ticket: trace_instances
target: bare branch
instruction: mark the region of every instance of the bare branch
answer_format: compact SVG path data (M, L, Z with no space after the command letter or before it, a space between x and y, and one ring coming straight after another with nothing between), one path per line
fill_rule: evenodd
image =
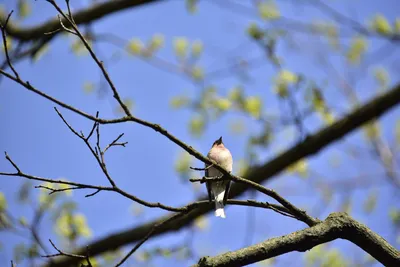
M7 41L6 34L6 28L10 18L13 12L13 9L8 15L4 25L0 22L0 26L2 34L3 44L7 61L8 64L12 70L14 74L17 78L19 78L18 74L14 68L11 62L9 54Z

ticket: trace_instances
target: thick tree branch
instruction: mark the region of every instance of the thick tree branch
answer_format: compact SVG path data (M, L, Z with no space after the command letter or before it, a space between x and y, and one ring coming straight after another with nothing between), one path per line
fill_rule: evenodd
M74 20L77 25L90 23L117 12L130 8L138 7L150 3L160 2L163 0L110 0L98 4L94 4L87 8L74 13ZM60 22L57 16L55 18L33 27L26 27L22 28L12 23L7 24L7 33L14 38L23 41L30 41L44 38L45 33L53 32L53 35L60 33ZM0 22L6 21L5 18L0 17ZM62 22L68 25L67 21L63 18Z
M400 266L400 252L393 247L384 239L378 235L372 232L369 228L353 219L345 213L332 213L326 220L312 227L283 236L269 239L261 243L232 252L228 252L214 257L204 257L196 264L191 267L202 267L243 266L294 251L304 252L316 246L339 238L348 240L361 248L368 253L385 266Z
M308 137L301 143L287 150L263 165L252 168L245 176L247 179L260 184L270 179L300 159L315 154L327 146L338 140L347 134L353 131L363 124L384 114L400 102L400 83L384 94L379 96L353 111L342 119L331 125L326 127L315 134ZM171 215L167 215L142 225L110 235L104 238L94 241L88 245L93 256L115 248L131 243L140 241L156 224L167 219ZM212 205L199 207L178 219L173 223L164 225L163 227L153 234L153 237L162 234L179 230L192 222L198 217L212 210ZM232 198L236 197L245 192L248 187L240 184L234 184L231 189L230 196ZM58 262L48 266L69 266L74 260L64 258ZM86 250L86 246L77 251L83 252L78 254L82 254ZM200 199L205 201L205 198Z

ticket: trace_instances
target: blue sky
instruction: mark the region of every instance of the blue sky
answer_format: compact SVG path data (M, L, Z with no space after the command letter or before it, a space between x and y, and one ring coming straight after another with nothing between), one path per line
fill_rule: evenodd
M107 185L107 181L83 142L71 133L53 110L54 104L3 78L0 85L0 123L1 127L0 150L7 151L22 170L30 174L57 179L61 178L86 183ZM99 21L94 28L97 33L112 33L127 39L135 37L148 41L155 32L165 35L165 45L156 55L171 62L176 62L172 43L174 37L185 36L190 40L201 39L206 46L200 63L208 72L228 66L236 57L249 58L264 54L245 34L246 27L257 18L223 9L207 1L200 4L198 12L194 15L187 13L183 1L166 1L113 15ZM108 71L123 98L131 98L134 102L134 116L158 124L205 155L214 140L221 136L237 161L245 156L246 141L249 134L259 130L259 125L247 117L232 113L209 125L201 138L194 138L187 130L187 124L194 111L188 110L172 110L168 100L183 93L197 98L201 89L184 76L170 73L122 52L120 61L109 66ZM190 183L183 183L174 169L174 163L182 150L160 134L134 123L102 126L101 135L103 146L116 138L121 132L126 133L122 140L130 142L126 148L113 148L106 156L108 169L118 185L132 194L145 200L178 206L191 202L197 194ZM52 43L49 51L38 62L22 61L15 65L22 78L52 96L91 114L99 111L101 117L109 118L119 116L115 112L116 104L109 89L104 97L84 93L82 86L85 81L99 81L100 71L88 56L76 57L70 51L71 38L59 37ZM395 190L387 184L381 168L368 153L357 160L348 155L347 144L369 151L358 131L345 138L346 142L335 143L310 160L310 168L323 175L327 182L352 179L358 175L369 175L376 182L379 199L377 210L371 215L362 214L362 202L369 191L362 189L349 192L355 202L352 215L392 242L387 207L395 205ZM102 192L91 198L84 197L88 192L75 191L72 198L79 203L79 211L85 214L94 239L137 225L167 213L161 210L145 208L142 217L132 216L132 202L112 192ZM209 214L207 231L195 231L194 245L199 255L216 255L223 251L239 249L244 246L248 208L231 206L227 208L227 220L218 220ZM313 214L311 210L321 203L320 193L310 184L310 180L303 180L295 175L280 175L268 185L280 192L296 205L308 208L311 214L323 218L331 212L339 210L345 193L336 194L332 202L319 214ZM211 81L224 96L232 86L243 84L247 95L257 95L263 98L266 113L280 113L277 97L271 92L271 82L276 72L270 65L266 64L250 71L252 79L246 83L233 74ZM288 233L306 227L301 223L268 211L257 210L252 243ZM331 1L332 6L364 23L378 11L393 21L399 10L393 1L357 1L347 4L343 1ZM282 44L278 51L285 60L285 68L322 81L330 78L309 56ZM6 196L10 209L17 216L32 214L31 208L17 203L14 198L24 179L16 177L1 177L0 190ZM281 1L281 12L287 17L308 21L325 18L313 8L301 9L289 1ZM355 68L343 74L355 74L363 78L355 85L361 100L376 94L376 84L371 77L371 69L359 70ZM34 25L56 15L55 11L46 1L31 1L32 13L21 25ZM0 264L9 264L13 245L22 240L12 234L0 233L4 248L0 253ZM179 243L185 238L186 230L149 241L142 249ZM383 136L388 140L394 140L394 124L400 113L400 108L396 108L382 119ZM74 128L88 132L92 126L91 122L60 107L61 112ZM293 143L278 134L272 148L260 150L260 162L275 155L278 149L289 147ZM320 39L299 34L295 41L313 56L320 46ZM395 51L390 57L384 59L380 64L386 67L391 75L391 85L397 82L395 61L399 59L399 53ZM346 105L332 82L326 88L326 95L330 103L336 106ZM242 135L233 135L229 129L230 123L239 118L246 120L246 132ZM44 240L51 238L56 240L50 219L45 217L40 230ZM111 45L102 43L96 47L99 57L109 58L112 53L120 50ZM307 121L307 127L313 131L322 125L315 116ZM336 169L327 164L333 153L341 160L340 168ZM343 70L342 60L335 55L329 57L336 69ZM282 256L278 263L284 266L285 261L304 257L293 253L288 256ZM14 171L4 158L0 163L0 171ZM359 249L351 245L346 254L351 260ZM372 51L380 47L383 41L375 39L370 43ZM76 1L73 5L74 10L82 7L89 1ZM346 247L345 242L334 241L331 246ZM2 1L9 11L15 1ZM153 265L172 263L158 258ZM194 260L175 264L187 265ZM293 129L283 129L290 135ZM200 162L194 161L193 165L200 166ZM265 196L256 196L265 201ZM39 190L34 189L34 197Z

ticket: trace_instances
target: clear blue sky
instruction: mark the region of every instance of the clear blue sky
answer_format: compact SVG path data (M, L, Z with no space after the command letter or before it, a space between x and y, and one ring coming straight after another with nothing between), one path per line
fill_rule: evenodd
M84 144L66 128L53 109L54 104L26 90L13 82L3 78L0 85L0 151L7 151L22 170L30 174L57 179L61 178L86 183L107 185L107 181ZM189 40L200 39L205 43L205 52L200 64L209 72L229 65L235 57L250 58L264 53L245 36L245 29L255 17L220 8L209 1L202 1L195 16L187 12L183 1L166 1L166 3L151 5L108 17L95 24L96 33L113 33L126 39L137 37L147 40L155 33L165 34L165 45L157 55L169 61L175 62L172 43L174 36L186 36ZM108 68L109 73L122 96L131 98L134 102L133 112L138 117L161 125L182 140L205 154L214 140L221 136L236 160L244 158L247 137L259 128L256 122L246 119L247 131L242 135L231 134L228 125L240 115L233 113L209 125L201 138L194 138L189 134L187 124L193 112L189 110L171 110L168 99L185 93L195 97L200 94L200 89L182 75L169 73L126 54L122 54L122 59ZM193 200L197 194L190 183L183 183L174 169L174 163L182 150L160 134L136 124L126 124L104 126L101 133L103 145L111 141L122 132L126 133L123 140L130 142L126 148L114 148L106 156L108 169L118 185L132 194L145 200L179 207ZM82 86L85 81L99 81L99 70L88 56L74 57L70 51L71 38L59 37L52 43L49 51L36 64L26 60L15 65L22 78L50 95L92 114L99 110L101 117L109 118L117 116L115 112L116 104L108 88L104 97L84 93ZM310 160L310 168L320 174L328 181L345 180L364 175L373 180L379 194L378 209L370 215L362 214L362 204L368 191L363 189L350 192L354 203L353 216L393 243L391 226L387 213L388 207L396 205L395 191L390 186L380 167L368 153L357 160L348 156L347 144L368 151L359 131L342 142L336 143ZM102 192L91 198L85 198L86 191L75 191L72 198L79 203L79 211L85 214L94 239L137 225L167 213L163 210L144 208L144 214L138 218L132 215L132 202L114 193ZM208 214L208 230L195 232L194 245L199 255L215 255L227 250L235 250L245 246L248 207L227 207L227 220L219 220ZM310 179L304 180L295 175L281 175L267 186L274 188L294 203L309 210L312 215L324 218L331 212L339 210L345 193L335 194L334 200L319 213L315 211L321 204L321 193L310 185ZM268 63L250 71L252 79L248 83L231 74L213 81L223 95L237 84L243 84L248 95L257 95L263 97L265 112L279 113L276 97L271 91L271 81L276 72ZM322 83L327 76L310 56L318 53L319 39L299 34L296 41L305 51L295 51L286 45L279 48L286 69L315 78ZM397 0L385 1L329 1L335 8L364 23L377 12L383 13L391 22L399 12ZM306 227L301 223L268 211L257 210L252 244ZM0 191L5 194L11 211L18 217L23 215L29 218L31 208L17 203L14 198L24 179L16 177L0 177ZM281 1L281 12L287 17L308 21L325 17L312 8L301 9L289 1ZM55 11L46 1L31 1L32 15L20 25L34 25L56 15ZM362 100L376 93L376 84L371 77L371 70L355 70L350 73L362 77L356 87ZM13 246L23 240L10 233L0 233L0 238L3 248L0 252L0 265L7 265L11 259ZM145 244L142 249L179 244L187 234L186 230L155 239ZM387 140L394 140L394 123L400 115L400 109L396 108L382 119L383 134ZM63 115L78 130L90 131L91 122L61 108ZM292 145L279 135L271 148L260 151L260 162L275 155L277 150ZM399 81L395 63L399 58L398 50L382 61L391 76L391 85ZM338 97L337 89L331 82L325 92L330 104L340 108L346 102ZM47 217L42 222L41 235L45 241L50 238L59 241L52 230L51 218ZM332 245L347 248L346 257L361 259L357 247L336 240ZM96 46L100 59L108 58L117 49L107 43ZM279 257L278 264L284 266L292 259L303 258L298 252ZM194 261L180 262L156 260L153 265L186 266ZM328 164L333 154L341 160L340 168L334 168ZM308 128L314 130L322 124L315 117L307 122ZM0 171L14 171L5 159L0 159ZM329 57L336 69L345 70L337 57ZM73 1L72 8L79 9L90 1ZM370 43L372 51L382 46L380 40ZM9 11L14 6L14 1L2 1ZM293 129L284 129L282 134L292 135ZM256 197L261 200L269 200L262 196ZM33 189L34 197L39 190ZM194 161L195 166L203 165ZM82 245L88 240L81 240Z

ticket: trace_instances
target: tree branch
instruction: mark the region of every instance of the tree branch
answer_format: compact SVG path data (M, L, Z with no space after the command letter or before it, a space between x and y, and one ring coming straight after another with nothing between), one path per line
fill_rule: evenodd
M305 157L316 154L322 149L358 128L363 124L384 114L400 102L400 84L398 84L387 92L366 103L366 104L356 109L351 113L331 125L324 128L315 134L308 137L301 143L296 145L282 153L263 165L253 167L249 172L244 175L247 179L260 184L269 180L292 164ZM118 247L131 243L140 241L154 226L170 217L172 215L167 215L133 228L115 233L101 239L94 241L88 245L93 256ZM167 224L161 229L152 234L153 237L161 234L177 231L193 222L196 218L209 212L213 209L212 205L207 205L196 209L176 220L171 224ZM234 198L240 195L249 188L240 184L234 184L231 188L229 197ZM64 258L57 262L47 266L69 266L74 262L73 259L68 259ZM79 249L77 254L83 254L87 246ZM188 146L179 140L188 150L192 152L193 148ZM199 200L204 200L207 198L202 198Z
M372 232L369 228L353 219L345 213L332 213L322 222L312 227L283 236L269 239L261 243L232 252L228 252L214 257L204 257L200 259L198 263L191 267L204 267L243 266L294 251L304 252L316 246L339 238L348 240L361 248L368 253L385 266L400 266L400 252L393 247L384 239L378 235Z
M74 22L78 25L91 23L104 17L125 9L137 7L147 4L158 2L162 2L159 0L110 0L98 4L94 4L87 8L74 13ZM60 20L56 17L39 25L32 27L26 27L22 28L12 23L9 24L6 29L7 33L14 38L23 41L30 41L44 38L45 33L52 32L53 35L60 33L59 29L60 27ZM4 22L5 18L0 17L0 22ZM63 18L62 22L68 25L67 21Z

